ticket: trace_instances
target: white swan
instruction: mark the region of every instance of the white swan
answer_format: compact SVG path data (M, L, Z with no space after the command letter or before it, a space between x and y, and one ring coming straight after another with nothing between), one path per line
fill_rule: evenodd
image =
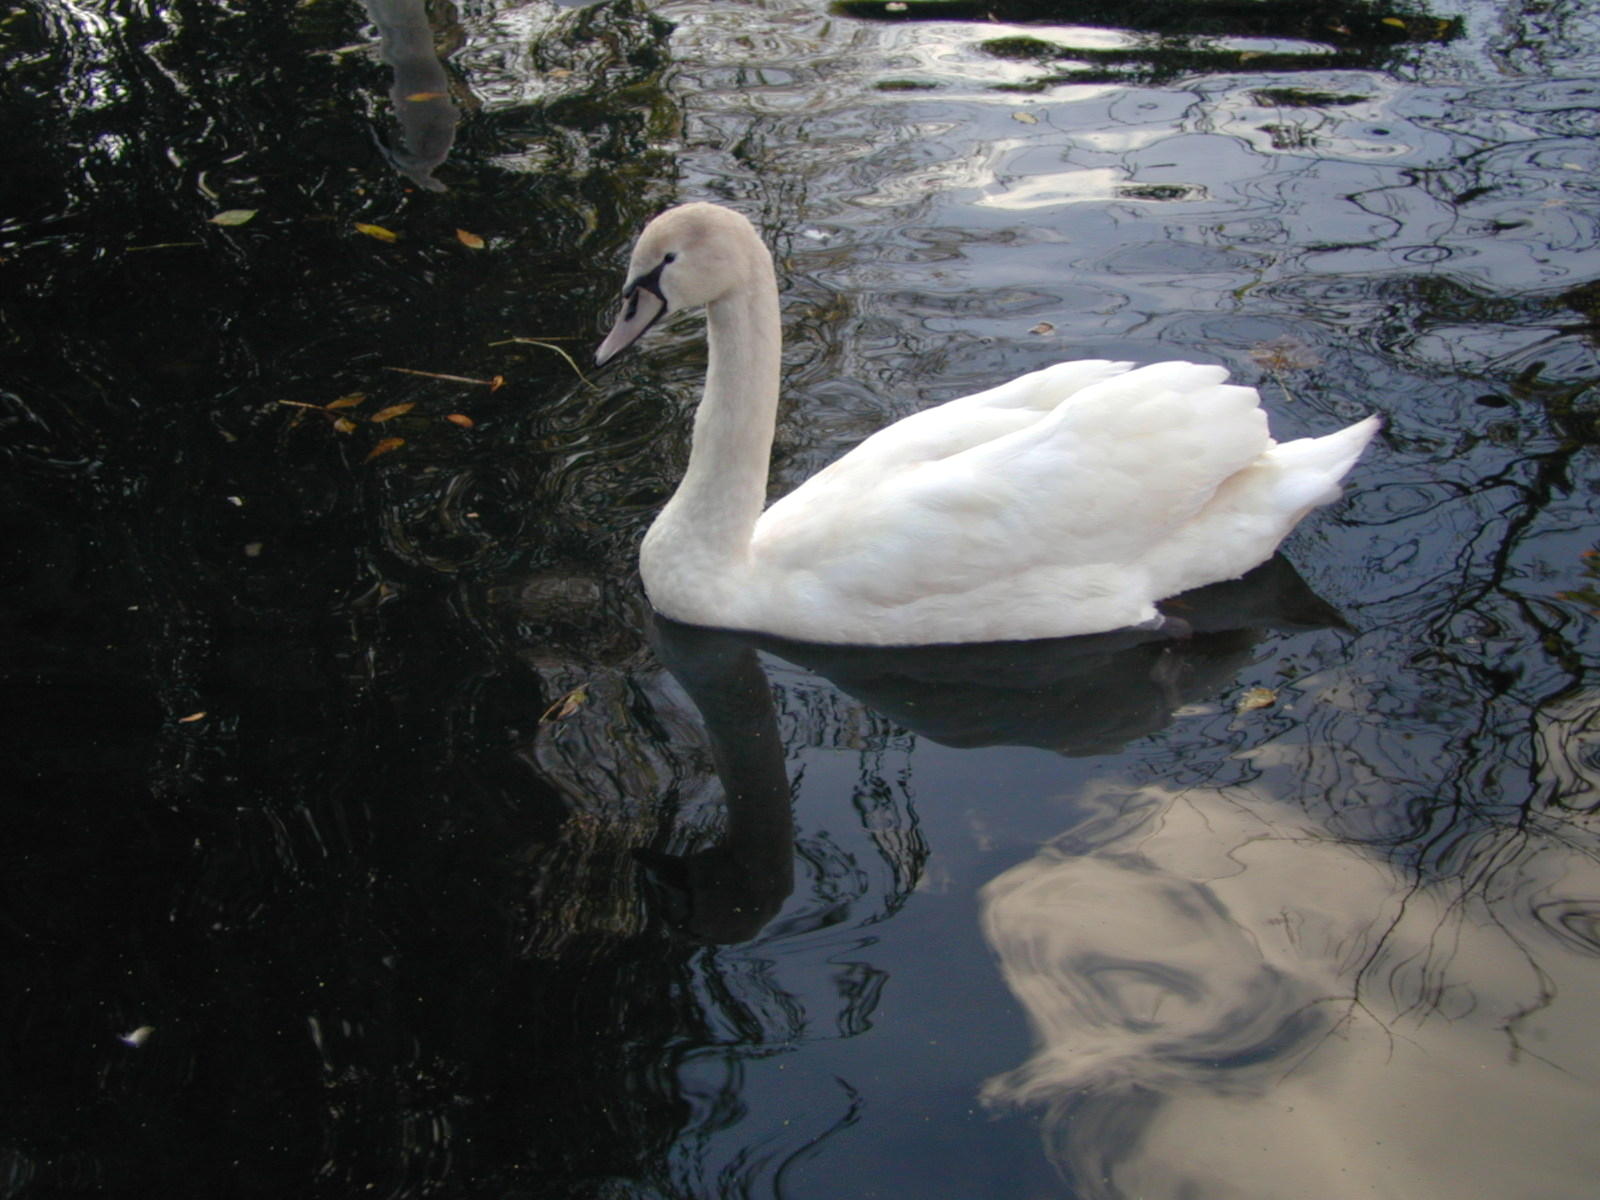
M642 541L639 569L654 608L679 621L830 643L889 645L1016 640L1069 636L1161 622L1155 601L1204 584L1237 577L1266 559L1307 510L1339 496L1338 484L1379 426L1374 416L1326 437L1275 444L1253 388L1225 385L1225 369L1178 361L1147 366L1092 360L1062 363L908 417L879 432L763 512L779 391L781 335L777 288L770 254L746 218L718 205L696 202L663 212L644 229L632 254L622 313L596 354L601 364L632 343L668 311L707 306L709 363L685 477Z

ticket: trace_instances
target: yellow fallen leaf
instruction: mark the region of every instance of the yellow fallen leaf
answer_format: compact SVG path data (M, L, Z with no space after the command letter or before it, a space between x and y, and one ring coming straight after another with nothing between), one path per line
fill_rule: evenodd
M358 392L344 395L337 398L325 406L328 410L336 410L360 406L367 398L367 394Z
M376 443L364 461L370 461L375 458L393 451L399 448L405 444L405 439L398 437L387 437Z
M470 417L460 413L452 413L446 415L445 419L450 422L462 428L470 428L474 427L475 423Z
M353 432L357 427L356 423L348 418L340 417L335 420L332 427L338 432L345 434Z
M1261 687L1255 687L1247 690L1241 697L1236 706L1236 711L1241 713L1272 706L1277 702L1277 693L1272 689Z
M422 91L407 95L403 98L409 102L424 102L444 97L446 93L435 91Z
M178 723L192 723L204 719L207 715L206 711L202 710L190 714L184 717L178 719Z
M1382 23L1402 29L1407 28L1407 23L1402 19L1392 16L1382 18Z
M398 240L399 235L390 230L379 225L357 222L354 227L358 231L366 235L382 241L392 243Z
M472 232L457 228L456 235L459 242L468 248L480 250L485 248L485 240Z
M371 416L370 421L374 423L383 423L407 413L415 406L414 402L406 402L385 407Z
M1055 327L1051 323L1045 322L1040 322L1028 331L1030 334L1039 335L1044 335L1053 332Z
M220 212L209 218L209 222L223 226L239 226L248 222L257 215L258 210L248 209L231 209Z
M549 706L538 720L541 725L566 718L576 712L587 699L586 686L580 685Z
M1304 370L1321 365L1322 360L1313 348L1291 337L1284 335L1267 342L1258 343L1250 347L1248 352L1253 361L1269 371Z
M1031 113L1024 111L1016 111L1011 114L1013 120L1027 124L1037 124L1039 119Z

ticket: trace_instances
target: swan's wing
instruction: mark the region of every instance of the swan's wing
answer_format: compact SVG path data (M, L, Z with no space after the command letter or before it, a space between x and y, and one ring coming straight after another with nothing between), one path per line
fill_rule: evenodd
M1040 568L1130 565L1154 551L1206 505L1222 482L1272 446L1254 389L1226 385L1223 368L1165 362L1133 371L1105 370L1026 424L937 457L895 459L876 451L841 472L823 472L769 510L758 524L751 548L762 566L804 572L838 593L889 606L934 592L962 592ZM997 413L1026 407L991 403L957 411L946 430L935 419L912 436L887 439L897 454L916 444L947 448Z
M1081 390L1128 371L1132 364L1102 360L1084 360L1059 364L1023 375L999 386L953 400L912 415L873 434L773 505L764 519L782 524L791 513L803 514L834 488L843 496L877 484L886 474L915 464L935 462L1014 433L1043 419Z

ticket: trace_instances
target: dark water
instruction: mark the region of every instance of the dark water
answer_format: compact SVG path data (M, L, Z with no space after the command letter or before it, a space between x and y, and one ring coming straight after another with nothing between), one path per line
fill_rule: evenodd
M27 0L0 16L6 168L0 175L0 403L7 824L0 895L5 1035L0 1052L0 1194L652 1197L1571 1197L1593 1187L1600 1076L1589 1019L1600 982L1600 692L1596 692L1600 29L1576 0L1431 4L757 4L255 3ZM1338 506L1318 512L1285 545L1292 571L1215 600L1189 644L1098 641L1009 656L876 659L653 630L634 575L635 544L680 470L703 357L693 319L600 377L578 377L605 322L631 235L669 202L730 201L762 223L781 258L789 352L773 486L782 491L889 419L1066 356L1215 360L1262 389L1279 437L1325 431L1374 410L1387 424Z

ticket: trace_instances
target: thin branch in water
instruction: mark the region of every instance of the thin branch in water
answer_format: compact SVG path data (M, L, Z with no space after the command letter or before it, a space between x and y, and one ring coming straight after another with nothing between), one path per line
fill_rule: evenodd
M1288 387L1282 376L1276 369L1272 369L1271 374L1286 398L1291 403L1296 403L1295 398Z
M582 382L592 390L598 390L594 384L587 378L571 355L563 348L545 340L522 337L512 337L507 339L489 343L492 347L507 344L528 344L538 346L553 351L563 358ZM576 340L571 337L558 340Z
M384 369L393 372L433 379L487 387L492 391L499 389L505 382L503 376L497 375L487 380L393 366L385 366Z

